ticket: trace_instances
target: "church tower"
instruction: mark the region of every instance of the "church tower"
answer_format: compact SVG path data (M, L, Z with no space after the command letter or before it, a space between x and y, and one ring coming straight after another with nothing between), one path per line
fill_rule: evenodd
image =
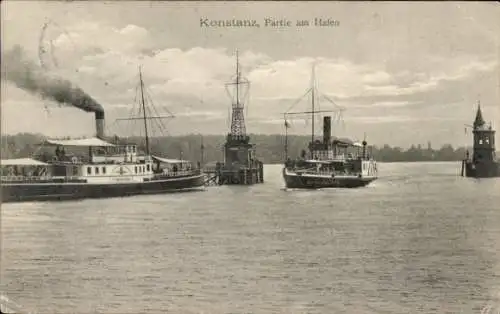
M473 163L490 163L495 161L495 132L491 126L487 127L482 115L481 109L479 103L477 111L476 116L473 125L473 135L474 139L473 146Z

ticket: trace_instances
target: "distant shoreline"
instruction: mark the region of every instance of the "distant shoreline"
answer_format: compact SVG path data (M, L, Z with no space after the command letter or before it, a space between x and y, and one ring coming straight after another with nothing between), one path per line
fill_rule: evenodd
M190 160L196 162L202 160L201 153L201 146L203 142L203 163L207 164L223 160L222 148L225 141L225 135L206 135L192 134L188 135L165 137L154 137L150 139L151 152L158 155ZM420 145L412 145L408 148L394 147L388 145L368 147L368 154L373 156L379 162L385 163L404 162L459 162L465 158L467 149L471 151L471 147L461 147L455 148L447 143L439 148L432 148L430 141L425 148ZM1 135L1 155L2 159L27 157L32 155L39 148L38 144L48 137L41 134L21 133L14 135ZM256 145L257 157L265 164L282 164L285 158L283 136L279 134L270 135L256 134L251 134L251 142ZM300 136L293 136L288 145L288 150L290 158L300 157L301 150L305 149L310 139L308 135ZM126 141L138 144L139 149L144 150L144 139L140 137L128 137ZM109 135L108 140L114 142L114 137ZM122 141L126 138L118 138L118 141ZM496 152L499 157L500 152Z

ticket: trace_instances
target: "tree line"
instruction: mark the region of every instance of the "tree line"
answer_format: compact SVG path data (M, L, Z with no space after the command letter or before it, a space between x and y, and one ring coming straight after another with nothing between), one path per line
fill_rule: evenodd
M225 141L225 135L202 135L192 134L183 136L155 137L150 139L150 150L152 154L177 159L185 159L193 161L201 161L205 164L223 160L223 145ZM429 143L425 148L420 145L413 145L409 148L393 147L387 144L380 147L376 146L368 146L368 153L379 161L386 162L446 161L458 161L464 159L466 152L466 147L455 148L448 144L444 145L438 149L433 149ZM1 135L1 155L2 159L27 157L32 155L38 151L39 145L45 138L42 134L22 133L14 135ZM284 137L280 135L273 135L253 134L250 141L256 145L256 152L258 159L267 164L281 163L285 160L284 145ZM310 137L305 136L288 136L288 154L291 158L300 156L301 151L307 147ZM120 138L112 137L107 140L116 143L132 143L137 144L139 149L145 151L145 142L143 138L137 137Z

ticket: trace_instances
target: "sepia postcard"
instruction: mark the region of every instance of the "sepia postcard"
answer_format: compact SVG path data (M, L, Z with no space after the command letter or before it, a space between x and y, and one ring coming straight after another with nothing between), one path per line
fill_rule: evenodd
M500 138L500 6L498 2L243 1L6 1L1 2L1 110L0 313L457 313L500 314Z

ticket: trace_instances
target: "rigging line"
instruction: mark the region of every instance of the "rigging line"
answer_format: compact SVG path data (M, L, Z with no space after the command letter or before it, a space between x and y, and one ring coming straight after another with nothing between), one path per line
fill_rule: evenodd
M158 124L158 128L159 128L161 133L163 133L161 119L152 119L155 121L150 123L152 124L154 123ZM151 108L149 107L152 107L156 115L156 116L160 116L156 110L156 107L153 105L151 105L152 106L148 107L148 111L152 117L154 115L150 112L152 111ZM149 93L146 93L146 97L149 101L152 104L153 100L152 99ZM152 126L151 126L152 128L154 127Z
M134 99L130 108L128 111L128 118L131 118L135 116L134 114L136 111L137 110L136 107L138 100L137 98L138 94L138 86L136 86L135 90L135 94ZM139 113L140 115L140 110Z
M310 93L312 89L310 87L306 92L291 105L288 109L287 111L286 109L286 113L288 112L303 99L306 95Z
M140 116L140 106L138 106L138 93L139 85L138 83L135 88L135 93L134 100L129 112L129 118L135 117L134 116L134 114L137 110ZM135 120L131 122L129 122L129 124L131 127L132 133L134 133L136 126L137 121ZM137 109L136 106L137 106L139 107Z
M345 122L343 118L343 111L345 111L345 108L337 104L331 99L327 96L325 95L321 95L328 101L335 105L338 110L338 112L337 121L340 122L342 131L345 131Z
M156 105L155 107L153 99L151 95L152 94L150 89L147 87L145 88L147 96L149 99L151 103L151 105L155 110L156 112ZM174 114L167 109L169 108L163 107L162 107L164 110L172 116L174 116Z
M137 74L138 78L138 94L141 93L143 93L143 85L140 83L142 82L141 77L141 73ZM141 102L142 96L140 99L138 95L137 107L138 105L138 115L140 118L142 111L143 107Z
M162 121L161 123L161 119L155 119L153 120L158 120L154 122L160 124L160 127L159 127L161 134L162 132L162 137L166 137L167 135L169 136L170 134L168 130L168 129Z
M163 125L161 121L161 119L153 119L153 122L151 122L151 128L153 128L153 123L157 124L159 130L162 135L164 134L163 131ZM155 107L151 107L154 109L152 111L151 109L150 107L147 107L148 113L149 111L150 116L153 116L152 112L153 111L155 112L158 117L160 115L157 112Z
M330 98L324 94L321 95L325 98L325 99L331 103L336 106L336 108L340 111L344 111L345 109L344 107L340 106L334 101Z
M166 136L165 133L170 136L170 131L169 133L168 129L162 120L163 119L158 119L158 121L156 121L156 123L160 123L162 127L161 133L162 131L163 136ZM153 110L154 110L156 115L159 116L160 116L160 113L157 111L155 106L153 106ZM172 118L175 117L167 108L164 108L170 115Z
M175 117L175 115L167 108L169 107L163 106L159 107L161 108L168 113L171 117ZM156 112L156 106L153 105L153 109L154 107ZM151 98L150 98L152 103L153 103L153 99Z
M320 94L321 97L331 103L336 106L338 106L334 101L325 94Z
M162 119L156 119L154 120L158 120L154 122L157 123L159 125L160 131L161 132L163 133L162 126L164 130L166 127L163 123ZM156 106L152 105L153 110L156 115L157 116L161 116L159 112L157 111ZM150 94L147 94L148 99L150 99L151 103L153 103L152 96L151 98ZM173 116L172 114L171 116Z
M144 87L143 89L145 97L148 101L149 99L149 105L153 108L155 108L155 105L151 95L149 87L145 86Z
M152 121L148 119L145 123L148 124L149 122L149 126L148 128L150 131L150 135L155 136L156 136L156 133L154 129L155 129L153 124L157 122ZM147 107L145 107L145 116L152 116L151 109L149 106ZM157 119L152 119L155 120Z
M128 118L132 118L134 116L133 114L135 111L136 106L137 102L137 86L136 86L134 99L131 106L128 110Z
M136 105L137 105L138 101L138 95L139 89L139 85L136 85L135 89L135 93L134 97L133 106L131 109L131 114L133 113Z

